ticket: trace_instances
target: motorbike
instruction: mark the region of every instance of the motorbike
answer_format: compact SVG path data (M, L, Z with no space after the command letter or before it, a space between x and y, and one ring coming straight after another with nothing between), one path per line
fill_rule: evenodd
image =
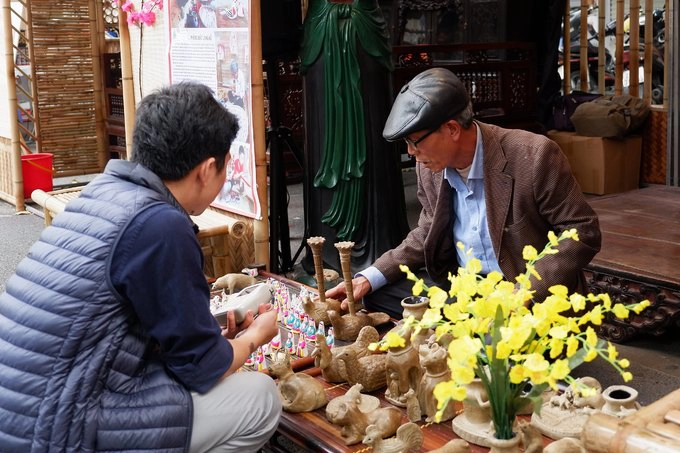
M570 49L570 72L569 77L571 90L581 90L580 50L581 20L581 8L572 8L569 23ZM587 23L587 73L588 79L587 92L598 92L599 52L598 45L597 18L589 12ZM614 89L614 61L613 54L609 48L605 48L605 92ZM558 71L564 81L564 43L562 37L558 49ZM592 7L592 11L598 7Z
M662 104L664 91L663 82L664 65L663 56L663 47L665 43L665 8L653 11L651 24L653 28L654 44L652 63L652 104ZM598 92L599 55L598 48L597 14L591 14L597 10L597 5L588 9L587 26L587 47L588 83L586 92ZM572 8L569 20L570 52L570 70L569 79L572 90L581 90L580 57L581 8ZM609 95L614 93L615 83L616 63L614 57L616 53L616 19L606 24L604 32L605 50L604 78L605 82L604 92ZM630 83L630 67L631 63L630 40L630 19L627 15L624 22L624 46L622 54L623 73L622 78L623 92L627 94ZM644 13L640 17L640 35L638 77L641 93L644 86L644 28L646 24ZM561 38L559 49L558 72L564 81L564 44Z
M665 35L665 7L653 11L652 15L653 41L652 59L651 104L662 104L664 92L664 57ZM623 69L622 84L626 93L630 84L630 16L626 15L623 26L624 37L623 60ZM644 40L646 21L645 15L641 14L639 20L639 52L638 79L641 94L645 81L645 70L644 66L645 44ZM605 42L608 47L615 46L616 20L608 22L605 28Z

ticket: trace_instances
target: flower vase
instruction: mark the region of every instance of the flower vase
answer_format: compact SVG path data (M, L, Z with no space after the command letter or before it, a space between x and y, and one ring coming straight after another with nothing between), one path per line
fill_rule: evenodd
M403 318L405 319L412 315L416 320L420 321L425 313L429 306L429 298L421 296L409 296L401 300L401 305L403 308Z
M603 413L619 417L624 417L638 410L640 406L637 401L638 392L631 387L624 385L614 385L609 387L602 392L602 397L605 402L601 410Z
M494 436L490 436L489 440L488 440L490 448L490 453L518 453L521 451L520 448L521 437L519 435L515 435L512 439L498 439Z

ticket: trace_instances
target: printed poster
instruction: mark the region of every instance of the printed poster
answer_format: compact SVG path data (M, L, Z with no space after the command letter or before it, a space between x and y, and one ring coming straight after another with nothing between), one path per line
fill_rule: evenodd
M255 177L255 158L253 144L250 52L250 0L169 0L168 15L170 51L170 81L174 83L184 80L198 81L210 87L220 102L239 120L239 131L230 151L231 158L228 164L225 183L213 206L253 218L261 218L261 208L256 190Z

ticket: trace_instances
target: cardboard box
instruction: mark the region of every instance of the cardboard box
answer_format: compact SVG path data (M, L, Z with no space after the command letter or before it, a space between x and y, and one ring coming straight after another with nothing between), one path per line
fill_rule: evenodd
M638 136L629 136L622 140L606 138L581 136L573 132L567 132L552 130L547 135L559 145L569 160L574 176L579 183L583 192L600 195L633 190L639 188L641 149L642 138Z

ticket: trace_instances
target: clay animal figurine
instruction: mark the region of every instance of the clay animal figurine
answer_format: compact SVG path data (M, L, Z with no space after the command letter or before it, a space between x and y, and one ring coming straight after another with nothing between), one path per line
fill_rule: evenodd
M223 289L230 295L252 285L257 284L257 279L249 275L238 273L229 273L220 277L212 284L212 290Z
M344 341L355 341L361 329L366 326L377 326L389 322L390 318L388 314L380 312L367 313L363 312L350 313L343 315L334 310L327 311L330 322L334 328L335 338Z
M446 348L442 347L439 343L433 341L421 345L419 349L420 363L425 370L418 386L418 399L422 414L426 416L426 422L433 422L437 411L437 401L434 395L434 388L441 382L450 381L451 373L447 363L448 352ZM453 418L458 410L462 409L462 404L455 401L451 401L444 411L441 421L446 421Z
M371 326L366 326L361 330L357 339L353 344L345 346L330 348L327 343L327 339L321 334L317 334L315 341L316 346L311 355L314 358L315 366L320 368L322 372L322 376L327 382L338 383L347 381L347 378L344 363L336 358L345 348L351 348L355 350L358 358L364 357L370 353L368 346L372 343L379 341L379 335L376 329Z
M346 400L340 404L335 412L329 420L331 422L341 427L341 436L346 445L352 445L362 441L366 433L366 428L370 425L375 425L383 438L394 435L401 422L401 410L395 407L379 407L373 410L366 412L361 411L356 400Z
M359 410L364 413L370 412L380 407L380 400L376 397L371 395L361 394L362 388L361 384L356 384L349 389L345 394L337 397L330 400L326 407L326 418L330 421L336 420L340 411L340 406L346 402L357 405Z
M405 395L406 403L407 418L412 422L416 422L421 421L422 415L419 402L415 391L411 387Z
M304 312L317 322L323 321L325 325L331 323L328 313L329 309L341 313L342 311L341 306L341 302L334 299L326 298L316 300L312 300L310 296L302 296L302 305Z
M521 433L525 453L540 453L544 451L544 446L542 434L530 423L522 420L517 425Z
M356 351L351 348L347 348L338 353L337 360L344 362L347 378L350 385L361 384L366 392L370 392L386 386L386 354L377 354L369 355L359 358Z
M560 395L554 396L550 399L550 406L556 406L561 410L573 410L581 412L590 413L601 409L604 404L604 400L602 396L602 387L598 380L592 377L585 376L578 379L566 389L564 393ZM594 395L584 396L578 391L579 385L595 389Z
M290 356L287 352L286 354L280 354L275 361L270 364L269 369L270 374L278 378L278 390L282 403L283 409L289 412L309 412L317 409L327 404L328 400L325 390L322 383L308 374L293 372L290 361Z
M462 439L452 439L444 445L438 448L429 451L429 453L468 453L471 451L470 444L466 441Z
M366 445L371 446L375 453L405 453L411 450L420 449L423 441L423 434L420 428L415 423L409 422L397 428L396 437L392 438L384 439L379 430L375 425L369 425L366 429L366 434L362 441Z
M410 340L411 336L411 329L407 329L404 333L405 345L402 347L392 347L387 350L386 369L387 385L388 389L385 393L385 398L391 403L400 407L406 407L406 395L409 390L417 390L421 377L423 373L420 364L418 350L412 347ZM392 385L395 379L396 379L396 385Z

